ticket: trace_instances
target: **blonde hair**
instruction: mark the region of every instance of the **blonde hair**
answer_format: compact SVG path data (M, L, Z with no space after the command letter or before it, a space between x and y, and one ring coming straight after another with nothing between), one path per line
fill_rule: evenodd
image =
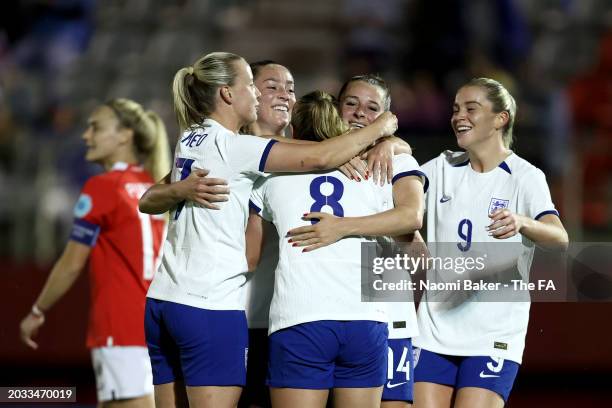
M154 111L145 111L141 105L135 101L123 98L117 98L109 101L103 104L112 110L117 118L121 127L128 128L134 132L133 142L140 159L143 163L144 167L156 181L164 177L170 171L170 154L166 129L162 120Z
M322 91L314 91L305 95L298 100L294 106L291 121L294 131L293 137L296 139L316 141L320 141L337 136L348 131L348 125L344 124L338 112L335 98L331 95Z
M504 86L498 81L488 78L480 77L482 78L474 78L462 87L479 87L485 90L487 98L492 104L492 109L494 113L508 112L508 121L502 130L502 139L506 148L510 148L513 143L513 128L516 116L517 106L514 98Z
M180 68L174 76L172 88L174 107L179 127L181 131L200 124L215 110L215 98L218 88L225 85L232 86L237 75L237 70L233 62L244 59L236 54L224 52L214 52L200 57L192 66Z

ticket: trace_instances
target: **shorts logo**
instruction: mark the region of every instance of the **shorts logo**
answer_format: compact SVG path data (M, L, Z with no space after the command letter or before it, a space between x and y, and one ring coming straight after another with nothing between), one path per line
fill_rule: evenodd
M500 377L500 375L484 374L484 370L482 371L481 371L479 375L481 379L482 378L496 378Z
M82 218L90 212L92 208L92 200L90 196L86 194L81 194L74 208L74 216L77 218Z
M402 382L394 384L391 384L391 383L389 380L386 385L387 387L387 388L391 389L400 386L404 384L407 384L407 381Z
M489 210L489 214L491 214L500 209L504 209L508 208L509 202L509 200L500 199L496 198L492 198L490 203Z

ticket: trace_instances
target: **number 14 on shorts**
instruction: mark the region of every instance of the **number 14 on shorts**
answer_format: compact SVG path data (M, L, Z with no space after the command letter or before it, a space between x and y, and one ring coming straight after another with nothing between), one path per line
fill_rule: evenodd
M403 381L405 382L410 381L410 361L411 363L410 352L408 347L402 347L401 351L398 355L397 366L396 363L394 350L390 347L388 347L388 373L387 375L389 380L393 380L401 382ZM401 373L405 373L405 378L403 374L394 377L395 372Z

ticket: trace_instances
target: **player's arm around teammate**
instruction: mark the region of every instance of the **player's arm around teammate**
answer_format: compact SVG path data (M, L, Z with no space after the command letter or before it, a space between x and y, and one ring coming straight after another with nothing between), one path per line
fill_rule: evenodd
M349 161L348 154L354 154L353 158L362 150L368 147L371 141L393 133L397 127L397 120L392 113L386 111L385 115L376 120L372 127L354 132L356 142L352 145L346 135L318 143L304 143L280 142L273 145L266 160L265 171L270 172L302 172L326 169L340 166ZM206 178L206 170L200 169L186 179L169 184L166 181L168 177L148 190L140 200L140 210L145 213L158 214L172 209L177 202L187 199L197 202L207 208L214 209L220 208L212 202L228 201L225 194L229 193L224 180L216 178ZM343 150L342 147L347 145L351 147Z
M380 149L373 149L368 160L368 168L372 170L375 182L387 180L393 183L394 208L372 216L351 218L339 218L329 214L317 213L305 214L305 219L319 218L320 222L311 226L301 227L287 232L291 242L304 247L306 252L332 243L345 236L355 234L377 236L398 236L412 233L421 228L423 215L423 193L427 188L426 177L412 157L388 155L393 151L379 143ZM375 75L362 75L353 77L343 84L339 92L339 111L343 122L353 129L359 129L370 124L384 112L390 109L391 101L390 92L383 79ZM410 148L403 140L398 147L408 152ZM394 170L393 162L404 168ZM385 159L376 160L381 157Z
M178 181L174 183L170 183L170 173L157 183L149 188L141 198L139 202L139 210L144 213L151 214L162 214L170 210L179 202L185 200L196 202L206 208L217 210L220 208L217 203L227 201L229 191L226 180L218 178L206 177L210 171L203 169L194 169L186 179Z
M226 201L228 192L226 180L206 177L208 170L196 169L186 179L170 184L170 174L148 190L140 200L140 210L145 213L158 214L171 210L176 204L184 200L195 201L206 208L219 209L216 203ZM383 80L373 75L364 75L351 78L342 87L339 93L339 108L343 121L354 129L360 129L374 122L377 117L390 109L390 100L389 91ZM403 140L394 136L388 136L379 140L374 146L370 146L361 153L339 167L346 176L358 181L374 176L375 182L390 183L393 175L393 156L401 153L412 154L411 147ZM264 97L271 94L275 100L260 100L260 113L258 120L244 129L251 134L264 137L271 137L278 141L299 144L312 144L317 142L291 139L281 139L282 135L274 124L278 124L283 111L281 99L295 101L295 93L293 89L293 79L283 87L280 82L259 75L260 69L257 62L253 73L255 84ZM264 61L268 67L283 67L270 61Z
M337 217L331 214L316 212L305 214L303 218L307 220L319 219L316 224L296 228L287 232L288 241L298 247L304 247L304 252L312 251L330 244L344 237L352 235L377 236L387 236L396 237L411 234L420 229L422 225L423 213L423 177L418 174L399 178L393 185L393 194L394 208L374 215L359 217Z

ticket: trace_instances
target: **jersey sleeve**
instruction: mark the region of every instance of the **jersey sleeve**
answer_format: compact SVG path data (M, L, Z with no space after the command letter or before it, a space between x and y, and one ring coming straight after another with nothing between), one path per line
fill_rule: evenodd
M436 165L437 158L433 158L435 159L430 160L421 166L421 169L425 174L429 182L428 188L425 192L425 202L427 202L427 197L429 190L429 188L436 188L431 185L435 185Z
M268 208L265 204L265 186L266 178L261 178L256 181L252 190L249 202L249 208L253 210L264 219L271 222L272 218Z
M393 172L392 185L398 180L404 177L409 176L416 176L421 177L423 184L424 192L427 192L429 186L429 182L426 174L422 170L413 156L406 154L402 154L394 156L393 161Z
M276 142L274 139L267 139L255 136L245 135L238 135L238 144L236 149L234 150L235 154L234 158L237 166L240 166L242 171L261 176L267 175L264 171L266 162L271 149Z
M524 185L525 190L524 203L524 215L537 220L543 216L549 214L560 216L553 203L548 185L544 173L537 168L534 173L524 179L529 180Z
M112 181L98 177L94 177L86 183L80 195L74 208L74 216L75 218L70 236L71 240L93 247L96 243L99 233L106 225L108 219L108 215L114 210L116 195L113 189Z

